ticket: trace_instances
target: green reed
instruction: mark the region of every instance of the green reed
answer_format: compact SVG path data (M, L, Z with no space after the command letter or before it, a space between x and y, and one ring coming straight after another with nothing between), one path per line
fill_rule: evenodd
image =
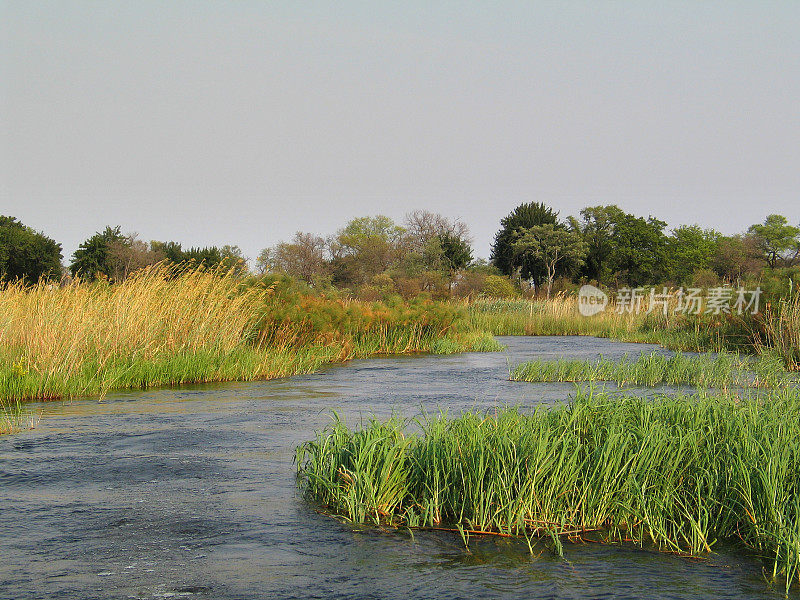
M653 352L631 359L626 356L618 361L606 359L590 360L559 359L555 361L537 360L521 364L511 369L510 380L533 382L564 382L613 381L621 385L644 385L651 386L662 384L725 388L730 387L776 387L787 385L796 380L785 371L783 361L778 357L767 355L756 357L742 356L732 353L688 355L679 352L670 356Z
M425 416L411 423L399 420L373 421L354 431L338 420L298 449L298 476L306 497L332 513L354 522L396 527L443 528L459 531L466 541L470 534L481 533L604 541L623 541L688 555L704 555L720 539L740 543L765 560L771 579L784 579L787 590L800 581L800 392L784 387L767 397L728 395L659 396L649 400L580 389L572 402L527 413L512 408L489 413L468 412L452 420L445 415Z

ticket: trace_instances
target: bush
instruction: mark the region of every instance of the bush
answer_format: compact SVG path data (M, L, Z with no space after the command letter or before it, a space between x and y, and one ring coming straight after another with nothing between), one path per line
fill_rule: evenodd
M486 278L481 291L484 296L502 298L515 298L520 296L520 293L516 286L506 277L495 275L489 275Z

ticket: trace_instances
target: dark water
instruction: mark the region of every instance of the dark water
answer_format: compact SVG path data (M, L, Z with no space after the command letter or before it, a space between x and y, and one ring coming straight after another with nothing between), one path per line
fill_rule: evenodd
M331 408L350 420L397 411L412 417L421 410L487 408L508 403L529 406L568 398L573 386L506 382L508 364L534 357L616 357L653 348L590 338L535 338L503 338L509 353L361 360L313 375L266 382L221 384L174 390L116 393L104 399L41 405L42 417L36 430L0 437L0 598L571 598L781 598L783 594L764 583L759 562L740 553L722 551L701 562L629 548L594 545L565 546L565 560L544 550L532 558L523 542L490 539L474 542L468 553L456 535L427 533L414 536L354 529L315 512L297 495L294 477L293 449L329 422Z

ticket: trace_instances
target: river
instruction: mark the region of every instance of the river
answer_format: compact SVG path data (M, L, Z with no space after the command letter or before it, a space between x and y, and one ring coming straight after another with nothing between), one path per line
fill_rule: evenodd
M36 429L0 437L0 599L72 598L389 598L403 600L414 598L783 598L783 588L771 589L761 575L761 562L737 550L720 548L706 560L692 560L629 547L565 544L565 558L556 557L542 546L533 557L523 541L491 538L473 541L467 553L459 536L446 533L405 534L350 527L316 512L297 494L294 459L295 447L330 422L332 409L352 424L375 415L382 418L394 412L408 416L444 408L454 415L464 409L512 404L527 407L566 399L575 391L571 384L532 384L507 381L508 365L538 357L616 358L656 348L587 337L499 338L509 348L505 353L365 359L326 368L319 373L271 381L190 386L177 389L115 392L100 401L92 398L35 405L42 417Z

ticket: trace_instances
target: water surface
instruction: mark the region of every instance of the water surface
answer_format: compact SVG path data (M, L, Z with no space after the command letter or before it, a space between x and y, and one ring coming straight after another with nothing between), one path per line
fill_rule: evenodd
M396 598L402 600L413 598L783 598L782 590L770 589L761 576L761 563L739 552L722 549L702 562L630 548L566 544L564 560L543 549L533 558L524 543L503 539L476 540L468 553L457 536L419 532L416 536L349 527L314 511L296 492L294 448L330 422L332 409L354 424L360 419L397 412L408 416L442 408L454 414L469 408L485 409L509 403L526 407L568 399L574 385L507 382L508 364L536 358L618 358L658 348L584 337L500 338L509 347L506 353L368 359L329 368L317 374L263 382L218 384L174 389L114 393L104 398L38 405L43 414L37 429L0 438L0 598Z

